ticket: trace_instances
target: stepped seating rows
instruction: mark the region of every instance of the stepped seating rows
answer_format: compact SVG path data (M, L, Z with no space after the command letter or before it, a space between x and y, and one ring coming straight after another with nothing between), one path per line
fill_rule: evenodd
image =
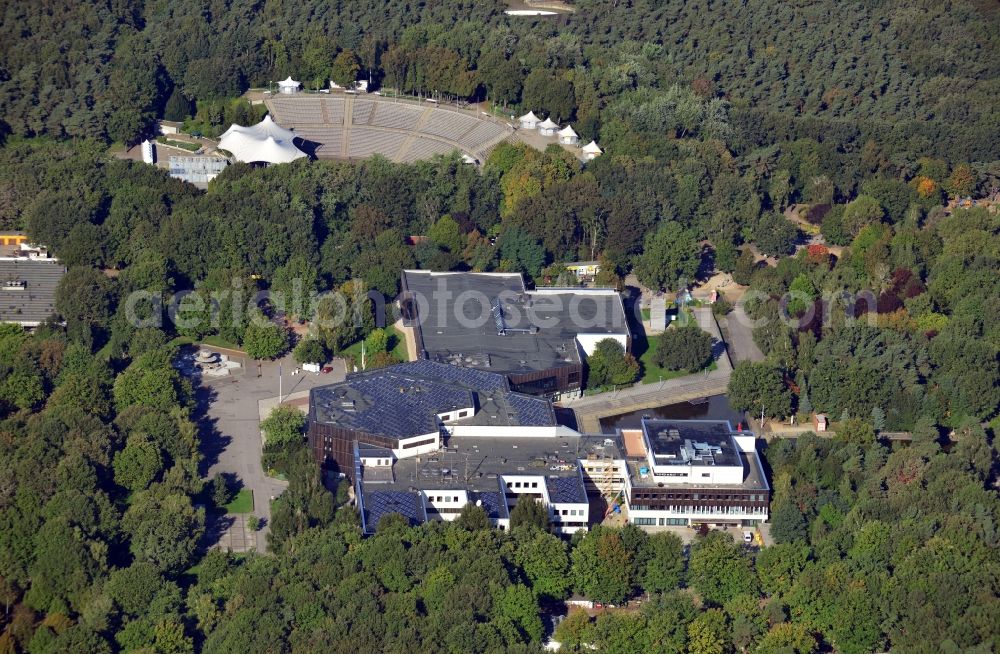
M434 155L439 154L445 154L449 153L455 149L452 145L439 141L417 137L416 136L407 150L401 154L399 161L407 163L428 159Z
M271 100L271 107L275 114L274 119L281 125L291 125L303 123L310 124L319 124L328 122L324 116L322 109L321 98L315 97L305 97L301 98L275 98Z
M484 161L495 146L509 135L509 129L502 124L442 107L417 105L378 99L373 97L299 96L295 97L274 97L267 101L277 123L294 130L304 140L317 144L314 154L321 158L362 158L378 153L397 161L413 162L458 149ZM348 102L351 106L350 125L346 124ZM347 150L343 150L345 135Z
M354 102L352 117L352 123L356 125L364 125L369 123L373 110L375 106L375 102L371 100L363 98L356 98Z
M389 158L394 158L408 137L408 134L371 129L355 126L350 131L347 156L351 158L363 158L377 154L381 154Z
M342 136L343 138L343 128L339 126L308 125L295 128L296 134L307 141L322 145L316 151L317 156L323 158L336 157L340 155Z
M424 109L407 105L384 103L380 103L376 108L370 124L375 126L411 130L415 129Z
M345 113L345 102L343 98L324 98L322 101L328 118L328 122L336 124L343 124Z
M479 122L474 128L463 135L459 141L464 146L472 150L477 151L484 147L491 141L497 140L506 135L506 131L503 127L491 122Z
M454 140L458 140L466 132L476 126L479 121L473 117L446 110L432 110L420 131Z

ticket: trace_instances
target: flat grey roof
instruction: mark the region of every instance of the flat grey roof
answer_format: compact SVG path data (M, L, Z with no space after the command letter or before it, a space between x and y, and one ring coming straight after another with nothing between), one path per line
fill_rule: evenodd
M432 360L508 373L527 372L580 363L580 354L575 340L578 334L628 335L628 328L620 296L616 293L586 289L544 289L540 291L526 291L521 275L514 274L474 273L442 273L408 270L403 272L404 301L413 298L417 311L416 321L426 356Z
M730 422L723 420L683 420L649 419L643 418L642 428L658 465L732 466L739 465L739 451L733 438L733 432Z
M53 304L55 291L67 268L55 261L39 261L20 259L0 260L0 322L10 322L35 327L57 313Z
M436 415L469 406L476 408L473 416L447 423L450 425L556 426L555 415L550 403L543 399L512 392L504 375L478 370L472 370L424 360L419 360L372 371L352 374L343 382L312 389L310 393L310 418L315 421L371 434L399 438L435 432L439 427Z
M574 436L560 437L519 438L515 437L452 437L447 440L444 449L431 454L401 459L394 462L391 476L386 475L384 469L369 466L362 471L362 481L366 487L401 490L431 490L460 489L485 492L497 490L498 478L502 475L534 475L550 478L579 478L577 459L581 438Z

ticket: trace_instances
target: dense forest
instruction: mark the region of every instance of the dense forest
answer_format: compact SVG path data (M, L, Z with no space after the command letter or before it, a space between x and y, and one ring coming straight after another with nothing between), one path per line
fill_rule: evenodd
M4 325L0 333L0 652L539 651L551 609L573 592L610 604L642 599L622 611L570 615L555 630L568 651L804 654L823 651L990 652L1000 647L1000 503L995 490L1000 371L1000 217L988 207L952 208L956 197L986 198L1000 189L1000 12L992 2L776 2L578 1L574 13L550 19L508 18L500 1L359 2L14 2L0 10L0 229L24 229L70 267L55 297L61 319L30 333ZM456 523L410 527L386 518L376 536L362 540L355 510L320 484L320 470L295 446L266 455L290 476L289 490L274 504L268 555L230 556L201 549L207 510L224 503L224 483L203 479L197 392L172 366L177 343L210 336L272 357L290 346L286 333L223 310L190 322L165 320L176 291L280 290L287 302L262 309L308 320L329 309L309 302L311 292L342 290L365 320L316 331L322 358L370 336L377 319L364 291L396 296L401 268L521 271L536 285L560 281L560 262L601 259L600 284L619 286L628 274L650 289L674 291L717 269L749 288L745 308L766 361L736 367L728 396L735 407L780 418L825 411L837 424L837 437L776 441L764 452L773 482L773 546L751 553L724 534L700 535L688 550L673 536L601 528L567 542L547 533L544 520L525 507L510 534L488 530L474 506ZM239 94L292 74L311 88L357 75L411 94L436 93L550 115L599 140L606 154L585 165L557 146L543 152L505 142L478 171L449 156L419 163L303 161L267 168L233 164L203 193L158 169L108 156L109 143L135 143L159 117L194 120L208 133L260 117ZM128 318L134 290L165 295L141 327ZM883 431L910 431L911 443L881 441Z
M691 85L702 97L721 99L732 106L735 146L741 152L780 141L812 136L838 149L898 163L927 155L953 161L990 162L999 150L1000 8L981 0L905 2L771 2L753 0L723 9L713 2L579 1L574 14L545 19L507 17L501 0L367 3L300 0L248 4L223 2L26 2L6 2L0 20L0 113L13 134L85 136L132 142L167 105L183 115L196 102L231 97L291 74L313 88L350 70L408 92L443 93L456 97L492 99L553 114L557 120L573 120L582 134L609 140L603 128L619 114L618 103L631 104L648 92L661 93L677 82Z
M269 555L235 556L198 547L213 496L199 477L197 406L186 383L170 366L171 350L155 342L126 361L105 362L59 329L42 329L29 337L14 326L0 330L6 416L0 423L0 587L5 608L0 618L0 652L137 652L536 652L549 628L553 608L573 592L610 605L631 600L629 609L571 614L554 628L567 651L810 654L826 649L857 654L888 649L910 652L990 652L999 645L1000 507L995 492L984 488L997 458L982 427L973 424L959 430L957 442L944 450L931 434L900 448L857 437L779 441L765 452L775 482L772 534L779 544L752 554L720 531L697 537L688 551L676 535L597 527L568 541L547 533L547 515L529 500L514 507L511 532L493 531L482 509L470 504L455 523L408 527L403 519L384 518L376 535L363 540L353 507L336 508L305 448L290 452L290 486L275 505Z

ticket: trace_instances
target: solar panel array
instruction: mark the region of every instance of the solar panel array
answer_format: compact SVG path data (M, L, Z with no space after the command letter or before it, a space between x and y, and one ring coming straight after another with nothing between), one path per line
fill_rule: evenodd
M505 496L502 492L498 492L482 491L469 493L470 502L477 503L487 513L488 517L494 520L502 519L506 519L509 515Z
M506 399L515 412L519 424L526 426L540 426L551 425L555 421L553 410L548 401L542 398L518 394L512 394Z
M508 386L506 376L496 373L447 365L425 360L418 360L393 367L393 371L400 368L400 372L415 373L430 378L457 383L467 388L475 388L481 391L492 391L507 390Z
M422 498L419 493L380 490L370 491L364 490L362 498L365 529L368 533L374 533L383 517L395 513L402 515L413 526L426 522L427 517Z
M425 360L418 360L374 371L351 375L343 382L313 390L313 400L317 419L343 427L373 434L399 438L431 433L438 429L436 415L475 405L474 393L488 394L496 400L506 400L513 411L513 419L527 426L545 426L555 424L554 416L545 400L510 393L506 377L496 373L448 365Z
M588 501L583 481L578 475L567 477L546 477L546 485L551 503L585 503Z

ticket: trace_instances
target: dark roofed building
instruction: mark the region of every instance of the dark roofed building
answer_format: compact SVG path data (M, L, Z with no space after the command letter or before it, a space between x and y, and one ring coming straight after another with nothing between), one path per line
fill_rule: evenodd
M534 395L560 396L578 394L582 387L583 357L591 353L599 340L609 337L619 341L627 351L630 346L630 336L620 295L612 289L554 288L526 289L521 275L504 273L443 273L407 269L402 276L401 309L406 323L414 328L418 352L422 358L472 369L489 370L505 374L515 390Z
M546 428L553 431L557 425L553 408L545 399L512 392L505 375L420 360L382 369L352 374L343 382L312 389L310 393L309 416L309 441L315 457L322 463L335 463L341 471L347 472L353 469L353 444L357 443L366 450L379 447L397 457L413 456L436 450L448 432L504 428Z
M63 265L53 260L33 260L21 258L0 259L0 322L16 323L29 328L36 327L55 315L54 297L56 289L66 270Z

